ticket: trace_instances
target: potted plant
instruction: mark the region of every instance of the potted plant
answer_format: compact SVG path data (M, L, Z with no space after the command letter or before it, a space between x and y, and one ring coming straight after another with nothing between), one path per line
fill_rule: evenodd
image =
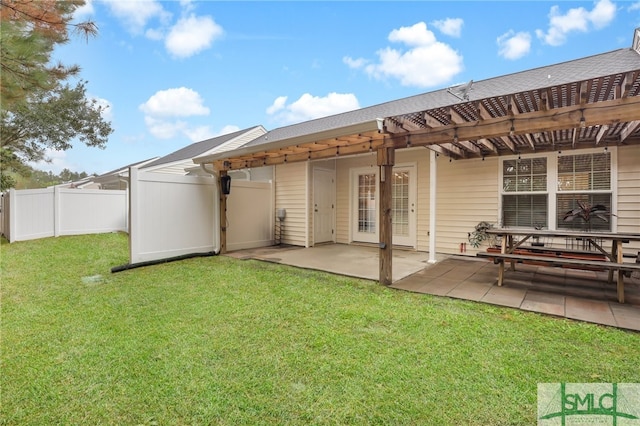
M486 240L492 237L486 233L486 231L493 228L493 224L489 222L485 221L481 221L475 226L474 231L468 233L468 240L472 247L477 248Z
M591 231L591 218L596 217L608 223L608 216L614 215L609 212L605 206L601 204L592 205L586 202L580 200L576 200L578 207L566 212L563 218L564 222L571 222L577 219L582 219L585 224L585 231Z

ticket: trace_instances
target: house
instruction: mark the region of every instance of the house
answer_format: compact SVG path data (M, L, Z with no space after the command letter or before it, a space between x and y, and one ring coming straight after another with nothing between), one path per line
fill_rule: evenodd
M211 155L235 149L265 134L266 130L262 125L256 126L194 143L171 153L167 155L156 159L141 166L140 170L152 172L184 175L195 174L201 174L200 167L194 167L193 158L205 155ZM235 172L234 177L239 179L256 180L267 180L271 179L271 170L263 167L261 176L250 176L249 171Z
M154 157L149 159L148 159L123 166L100 175L93 178L93 182L99 185L100 189L120 190L128 188L128 179L130 167L140 167L159 158L160 157Z
M429 262L435 262L435 253L475 255L475 250L467 245L468 235L479 221L489 221L499 226L559 229L576 225L562 221L564 213L573 208L578 200L606 206L613 214L610 221L597 224L601 230L640 233L640 29L635 29L632 47L418 95L366 108L275 129L233 151L196 157L193 162L212 165L221 177L235 171L274 166L275 210L286 210L283 243L308 247L323 243L376 244L380 251L380 282L391 283L391 254L394 247L429 252ZM220 208L221 224L225 223L226 209ZM222 248L226 228L221 228Z

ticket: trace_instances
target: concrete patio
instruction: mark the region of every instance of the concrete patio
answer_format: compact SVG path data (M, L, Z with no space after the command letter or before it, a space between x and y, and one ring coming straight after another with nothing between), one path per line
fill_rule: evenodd
M505 271L505 286L497 287L498 266L488 261L471 257L438 255L435 264L428 264L428 253L395 249L393 255L393 284L389 287L400 290L470 300L631 330L640 331L640 278L625 278L626 304L617 303L616 286L607 282L607 272L601 272L518 264L515 271ZM226 255L240 259L254 259L378 281L378 251L376 247L338 244L329 244L308 248L289 246L279 246L231 252Z

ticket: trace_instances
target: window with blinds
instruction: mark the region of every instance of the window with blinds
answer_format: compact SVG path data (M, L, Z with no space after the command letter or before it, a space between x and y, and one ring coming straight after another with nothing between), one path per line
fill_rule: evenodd
M558 173L556 201L557 205L557 225L558 229L594 230L611 231L611 221L610 215L612 204L611 177L611 156L609 152L564 156L558 158ZM570 211L580 208L579 201L588 208L592 208L600 212L605 211L606 213L596 214L584 213L590 220L586 221L579 216L570 221L564 220L565 215Z
M535 157L537 158L503 160L502 205L502 225L506 227L520 227L543 228L548 227L547 163L547 157Z

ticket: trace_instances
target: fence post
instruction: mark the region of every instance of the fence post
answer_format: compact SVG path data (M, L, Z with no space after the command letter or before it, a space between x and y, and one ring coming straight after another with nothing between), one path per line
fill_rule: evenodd
M128 187L129 205L129 218L128 222L129 232L129 252L130 256L129 263L136 263L139 252L139 240L138 242L139 234L139 203L138 205L139 192L138 169L134 167L129 167L129 183Z
M58 186L54 186L53 191L53 217L54 237L60 236L60 220L61 214L60 209L61 211L60 192Z
M17 197L16 190L12 187L9 191L9 234L7 238L10 242L14 241L17 231L17 220L18 220L16 212L17 210Z

